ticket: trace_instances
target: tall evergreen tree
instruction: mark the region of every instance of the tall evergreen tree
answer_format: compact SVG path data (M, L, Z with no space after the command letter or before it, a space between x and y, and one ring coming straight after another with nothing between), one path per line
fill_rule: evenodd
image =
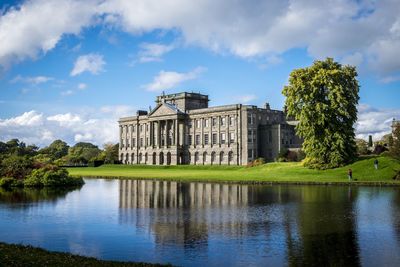
M331 57L323 61L315 61L313 65L309 67L294 70L290 75L289 84L283 88L283 93L286 97L287 115L295 118L299 122L296 128L297 134L304 139L303 145L303 149L306 154L305 165L314 168L323 169L337 167L350 162L356 157L356 149L354 125L357 119L357 106L359 98L359 85L357 79L357 73L355 67L349 66L344 66L334 61Z

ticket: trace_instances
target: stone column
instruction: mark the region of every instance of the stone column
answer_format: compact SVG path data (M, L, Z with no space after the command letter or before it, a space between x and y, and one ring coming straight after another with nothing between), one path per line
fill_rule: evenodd
M192 132L192 144L191 144L194 148L195 146L195 133L196 123L196 119L192 119L192 130L191 128Z
M157 142L158 148L161 148L161 121L159 121L161 120L157 121Z
M213 147L212 131L212 130L212 117L207 119L209 119L209 141L210 147Z
M119 127L119 140L120 138L119 143L119 148L121 151L122 147L122 145L123 141L122 143L123 133L123 129L121 125Z
M229 116L227 115L225 116L226 124L226 139L228 146L229 148L230 146L230 138L229 125L230 121L229 120Z
M179 122L177 118L176 120L174 120L175 127L174 128L174 139L175 141L174 140L175 146L177 146L178 148L179 144Z
M201 122L200 125L201 132L200 135L200 141L203 148L204 146L204 118L201 118L200 121Z
M220 148L221 146L221 118L222 117L218 116L217 125L218 129L217 134L217 143Z
M165 141L164 146L167 147L168 147L168 120L165 120L164 135L164 141L165 139L164 143Z
M128 142L128 126L126 125L124 126L125 130L125 137L124 135L125 139L125 150L129 149L128 148L127 146Z

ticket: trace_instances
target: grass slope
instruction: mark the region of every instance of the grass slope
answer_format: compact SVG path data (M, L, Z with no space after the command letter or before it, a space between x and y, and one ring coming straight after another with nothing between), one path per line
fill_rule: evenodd
M94 177L133 178L163 179L191 181L210 181L233 182L280 182L285 183L289 182L300 183L334 183L347 182L347 171L350 167L353 171L353 178L357 179L356 183L391 183L400 185L400 181L393 181L396 172L400 170L400 162L394 159L387 157L378 157L379 163L379 169L375 170L373 164L374 158L361 159L350 165L339 168L327 170L314 170L303 167L300 163L268 163L257 167L231 166L197 166L189 165L167 166L120 165L106 165L95 168L90 167L86 168L69 168L68 171L74 176Z
M167 266L165 265L161 265L142 263L116 262L117 261L104 261L89 257L78 256L68 253L54 252L50 252L43 249L20 245L8 244L0 242L0 266L36 266L40 267L53 266L67 267L88 266L130 266L134 267L157 266Z

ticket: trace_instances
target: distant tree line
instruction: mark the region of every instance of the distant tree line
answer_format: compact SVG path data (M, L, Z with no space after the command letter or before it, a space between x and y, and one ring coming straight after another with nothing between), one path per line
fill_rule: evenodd
M61 166L80 166L89 164L99 160L102 163L114 163L118 162L118 144L105 144L102 150L96 145L86 142L80 142L71 147L65 142L61 140L56 140L49 145L41 149L35 145L27 145L23 142L17 139L12 139L6 142L0 142L0 187L20 187L27 186L31 187L58 186L73 186L82 184L84 180L69 177L68 172Z

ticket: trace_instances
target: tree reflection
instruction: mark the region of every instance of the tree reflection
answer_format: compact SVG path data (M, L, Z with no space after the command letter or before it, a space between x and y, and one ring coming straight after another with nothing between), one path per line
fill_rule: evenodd
M42 202L46 202L55 203L59 200L65 198L66 195L74 189L68 188L49 188L35 189L27 188L19 189L21 188L10 189L6 189L0 188L0 203L6 203L8 208L27 208L30 206L24 205L14 205L17 204L21 204L26 203L33 204Z
M354 207L358 189L350 187L347 190L343 187L325 187L303 186L301 189L301 201L294 215L297 221L298 238L288 235L288 258L290 265L297 266L360 266L359 250L357 239L355 216Z

